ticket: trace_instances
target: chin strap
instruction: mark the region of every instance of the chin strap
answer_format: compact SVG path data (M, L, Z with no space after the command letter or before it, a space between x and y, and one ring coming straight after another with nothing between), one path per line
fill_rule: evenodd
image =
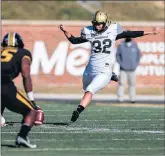
M101 31L97 31L97 33L103 33L104 32L109 28L105 25L103 29Z

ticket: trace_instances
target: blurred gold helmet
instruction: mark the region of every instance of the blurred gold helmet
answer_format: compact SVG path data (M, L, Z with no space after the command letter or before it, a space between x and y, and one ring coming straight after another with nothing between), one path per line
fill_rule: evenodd
M98 12L97 10L93 16L93 18L91 22L92 22L93 26L95 26L97 24L103 24L105 28L107 25L107 28L110 24L111 23L110 18L108 14L109 13L106 13L100 10L98 10Z

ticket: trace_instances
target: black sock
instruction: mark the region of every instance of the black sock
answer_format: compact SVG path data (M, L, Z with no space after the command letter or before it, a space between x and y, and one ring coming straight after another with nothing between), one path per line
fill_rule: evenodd
M29 131L31 130L31 127L27 125L25 125L23 124L18 135L21 137L25 138L25 140L27 136Z
M78 105L77 110L79 113L79 114L85 109L82 105Z

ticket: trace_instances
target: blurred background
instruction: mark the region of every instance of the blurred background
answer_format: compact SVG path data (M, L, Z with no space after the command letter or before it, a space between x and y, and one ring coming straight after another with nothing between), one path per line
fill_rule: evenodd
M36 1L38 0L30 2L26 1L22 1L24 2L16 1L2 1L2 19L25 20L81 20L87 20L91 21L91 17L94 12L99 9L103 10L110 13L112 20L121 21L163 21L164 19L164 1L129 1L88 1L84 0L80 1Z
M63 24L73 35L78 36L80 35L80 31L84 26L91 25L92 16L94 12L100 9L109 13L111 17L112 22L119 22L124 29L151 31L154 26L164 26L164 1L28 1L2 1L1 5L2 9L2 37L9 31L17 31L23 38L27 49L31 50L33 56L32 71L31 73L33 77L34 85L34 91L37 93L82 93L82 74L89 57L90 47L88 43L76 45L72 45L65 37L63 33L58 29L59 24ZM147 36L135 39L142 53L140 64L136 72L137 74L137 94L164 95L164 31L162 33L156 36ZM101 94L116 94L118 83L111 82L108 86L97 93ZM18 77L15 81L20 88L22 85L22 80ZM119 73L119 68L117 62L114 67L114 72ZM120 43L123 40L119 40Z

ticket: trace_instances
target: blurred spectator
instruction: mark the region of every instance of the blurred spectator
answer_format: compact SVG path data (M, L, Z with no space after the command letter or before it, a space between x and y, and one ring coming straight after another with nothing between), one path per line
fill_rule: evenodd
M126 38L125 41L120 44L119 45L117 49L116 58L116 59L119 64L120 68L120 72L119 85L117 93L118 99L119 102L123 102L123 98L124 94L125 86L126 81L128 80L128 87L129 99L131 103L135 103L136 89L136 69L139 63L141 54L140 55L140 51L135 41L134 43L131 38Z

